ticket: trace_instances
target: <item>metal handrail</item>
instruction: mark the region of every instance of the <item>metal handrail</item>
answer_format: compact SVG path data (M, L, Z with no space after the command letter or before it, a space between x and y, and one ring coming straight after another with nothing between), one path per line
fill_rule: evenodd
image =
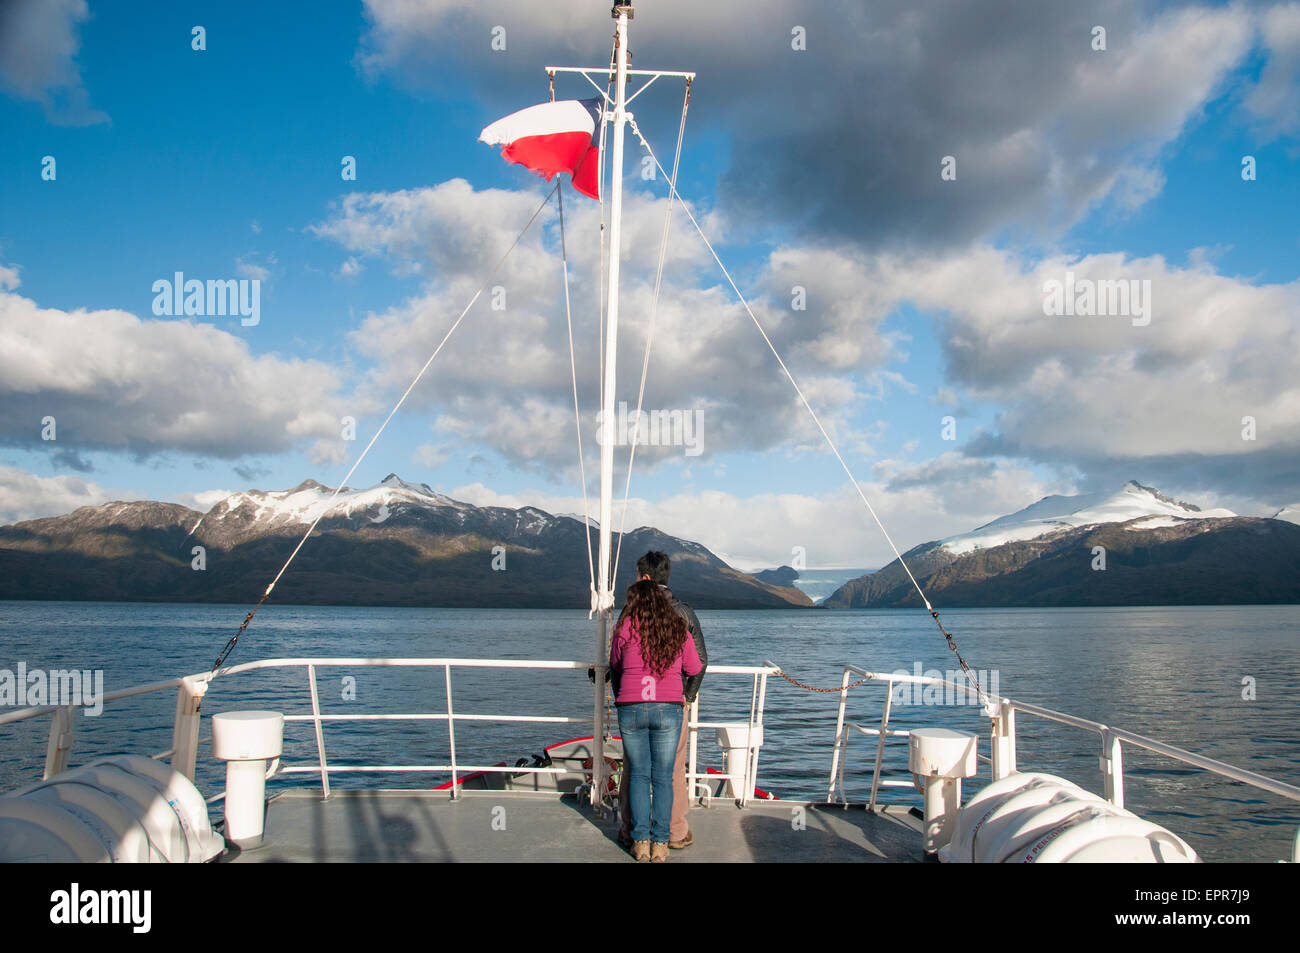
M312 714L286 716L286 721L311 721L314 725L318 759L317 766L283 766L280 773L319 773L323 798L330 795L330 775L348 773L451 773L450 795L454 800L460 797L459 779L463 773L564 773L567 769L558 767L528 768L497 765L469 766L458 764L454 725L458 721L494 721L550 723L590 723L591 719L560 716L530 716L456 713L453 706L451 673L453 668L559 670L586 670L591 664L577 661L444 658L302 658L258 660L219 670L215 675L219 677L257 670L282 667L304 667L308 669ZM447 711L443 713L366 713L347 715L325 715L320 712L315 672L318 667L443 667ZM333 721L439 720L447 722L450 763L429 765L330 765L327 760L322 724Z
M753 677L747 739L753 739L756 729L762 727L768 677L781 670L769 660L763 666L710 665L707 670L710 675L747 674ZM689 791L703 789L703 799L707 804L712 794L708 787L696 783L712 776L698 771L697 755L698 745L698 729L704 727L719 727L730 722L701 722L698 718L699 696L690 705L688 716L689 737L688 748L688 764L685 776ZM758 748L751 744L746 763L746 771L739 803L743 807L752 799L757 776L758 758Z
M1179 748L1150 737L1077 716L987 693L994 756L985 763L991 763L993 780L998 780L1016 771L1016 739L1014 716L1016 711L1099 734L1102 740L1102 764L1107 799L1118 807L1124 807L1122 744L1126 743L1293 800L1300 801L1300 787ZM849 734L846 730L845 716L850 677L855 675L884 685L887 691L880 729L868 729L849 723L849 727L879 736L869 806L874 809L881 784L880 773L886 735L898 735L888 729L894 682L907 682L969 690L969 686L932 676L875 672L848 664L843 670L838 717L827 796L827 803L833 803L837 786L842 802L846 803L843 779Z
M451 797L459 797L458 777L465 772L564 774L568 769L559 767L514 767L499 765L462 765L457 762L454 728L456 721L531 722L549 724L591 724L593 719L580 717L455 713L451 693L452 668L559 670L586 670L591 663L578 661L447 658L351 658L301 657L262 659L184 677L123 689L102 695L103 702L177 688L178 699L172 747L149 756L157 761L170 756L174 767L192 778L198 741L199 701L216 679L264 669L297 667L307 669L311 714L285 714L284 721L313 723L318 759L316 765L282 765L278 774L313 773L320 774L323 797L330 796L330 774L385 772L452 773ZM325 667L443 667L448 711L441 713L321 713L315 669ZM326 755L323 724L329 721L396 721L447 721L451 763L443 765L330 765ZM81 706L49 705L22 709L0 716L0 726L52 714L49 751L45 774L47 778L66 768L74 737L70 712ZM749 721L750 729L761 727L767 676L778 670L771 662L764 666L712 665L711 674L745 674L753 676ZM696 734L699 728L721 723L698 721L698 698L691 709L690 772L696 778ZM747 784L741 803L748 802L757 774L757 750L751 750L746 773Z
M161 690L173 689L179 686L183 680L176 678L170 680L122 689L106 693L100 699L103 703ZM66 706L62 705L45 705L20 709L4 714L0 714L0 726L55 712ZM87 702L73 707L84 707Z

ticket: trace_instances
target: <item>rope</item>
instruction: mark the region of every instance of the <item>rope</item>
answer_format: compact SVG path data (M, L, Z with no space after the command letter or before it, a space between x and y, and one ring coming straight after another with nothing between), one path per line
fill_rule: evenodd
M673 198L676 193L675 182L678 173L690 96L690 83L688 79L686 88L671 178L668 201L666 206L649 323L647 330L636 412L627 468L624 497L620 519L619 533L614 560L612 578L617 578L617 572L621 557L621 549L625 529L634 459L639 437L639 431L650 358L669 236Z
M321 520L332 509L332 504L398 411L490 282L507 258L522 239L551 198L549 193L532 215L522 230L487 276L385 419L348 472L332 493L321 512L312 522L284 564L268 586L255 606L248 614L238 630L219 655L212 668L213 673L222 665L260 608ZM552 190L552 194L559 188L559 180Z
M944 627L939 619L938 611L934 609L840 452L735 282L685 201L681 199L681 204L708 250L788 379L803 405L818 428L881 532L947 642L949 647L957 656L959 663L986 710L991 710L990 700L979 684L969 665L961 654L952 636ZM667 175L662 165L633 120L630 127L652 158L660 172ZM674 185L671 190L680 199Z
M584 536L586 541L589 566L589 585L591 596L592 613L595 609L597 596L589 517L589 506L582 444L580 412L576 372L576 361L572 327L563 206L562 189L557 178L556 194L558 205L563 271L566 320L570 356L578 456L583 497Z

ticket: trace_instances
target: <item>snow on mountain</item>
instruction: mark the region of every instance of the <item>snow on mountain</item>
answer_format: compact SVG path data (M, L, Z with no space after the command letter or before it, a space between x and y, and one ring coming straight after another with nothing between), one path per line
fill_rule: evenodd
M945 550L958 555L1011 542L1032 539L1060 530L1106 523L1131 523L1130 529L1145 529L1173 525L1191 519L1232 517L1238 515L1227 509L1202 510L1198 507L1163 495L1158 490L1130 480L1118 492L1046 497L1026 508L993 521L970 532L943 539L941 544Z
M1273 518L1295 523L1300 525L1300 504L1293 504L1283 508L1276 513Z
M249 491L233 494L215 505L204 518L222 521L229 517L269 524L299 523L308 525L324 513L350 517L355 513L364 514L373 522L383 522L397 504L410 504L423 507L450 507L462 509L468 506L435 491L426 484L411 484L390 473L380 484L361 490L344 487L335 497L332 489L310 479L289 490L279 491ZM371 512L380 518L370 517Z

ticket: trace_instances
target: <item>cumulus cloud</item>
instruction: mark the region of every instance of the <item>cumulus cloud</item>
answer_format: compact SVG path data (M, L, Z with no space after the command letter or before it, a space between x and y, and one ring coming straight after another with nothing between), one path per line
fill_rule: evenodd
M0 443L12 445L37 445L43 417L55 417L59 448L126 451L141 456L172 450L226 458L287 450L312 437L337 436L341 402L339 373L322 363L253 354L244 340L210 325L183 320L147 320L120 310L63 310L39 307L34 301L11 292L0 292Z
M1182 269L1157 256L1135 259L1119 253L1070 258L1058 255L1032 263L999 249L981 248L962 255L926 261L882 257L876 260L877 279L899 297L938 316L948 382L965 394L1000 407L996 433L981 436L968 448L972 453L1020 457L1079 469L1104 486L1138 476L1168 489L1212 491L1283 501L1300 495L1300 477L1293 464L1300 447L1300 283L1260 284L1216 273L1204 260ZM1043 307L1050 281L1099 288L1101 282L1149 283L1148 317L1096 314L1046 315Z
M7 524L49 516L63 515L81 506L96 506L114 499L139 499L135 495L110 492L97 484L73 475L42 477L17 468L0 465L0 524Z
M820 496L792 493L741 495L718 491L680 493L652 502L636 497L630 499L624 523L621 496L615 503L613 528L632 530L648 524L677 537L698 541L738 566L762 567L790 564L794 546L805 549L808 567L879 567L894 559L893 553L851 485ZM887 463L882 477L859 483L902 552L918 544L963 532L1023 507L1053 492L1072 492L1069 483L1044 482L1022 468L1009 466L993 469L950 454L944 469L925 479L910 478L908 465ZM503 495L475 482L449 491L451 497L482 506L536 506L551 513L583 514L582 496L533 491ZM594 519L598 503L592 498L588 510Z
M885 424L865 425L864 411L889 391L915 391L910 382L883 366L903 352L906 343L881 328L903 304L933 316L945 361L945 379L933 399L963 412L971 400L1000 408L994 431L976 437L967 452L1044 462L1108 486L1135 477L1183 491L1243 492L1243 481L1266 498L1300 496L1300 482L1288 461L1300 447L1299 284L1262 285L1218 273L1205 255L1180 268L1159 256L1137 259L1120 253L1032 258L982 245L958 252L917 255L788 245L774 249L753 272L755 311L839 445L869 456ZM553 220L524 240L498 278L502 311L480 302L412 401L440 412L435 430L465 444L489 445L517 466L570 479L575 446L567 343ZM376 365L372 387L403 388L447 330L485 273L536 207L537 193L474 189L457 179L429 190L353 197L316 230L357 254L427 262L428 286L408 301L366 319L352 340ZM734 297L689 260L682 234L659 303L646 406L701 413L704 451L822 449L822 440ZM570 239L581 405L594 409L596 254ZM633 406L652 291L651 263L632 259L626 264L619 378ZM1138 291L1125 315L1047 315L1044 302L1049 281L1106 289L1116 281ZM663 202L634 191L627 206L631 227L652 234ZM680 448L647 447L637 457L644 467L680 457ZM594 205L571 213L570 235L595 231ZM594 418L583 418L588 451L594 453ZM1246 416L1257 420L1254 440L1241 439Z
M654 305L654 251L633 255L630 250L658 248L666 201L633 189L625 201L626 245L621 296L619 394L634 412L650 318L654 314L654 336L644 410L683 414L701 422L701 452L771 448L792 440L819 447L821 439L746 313L708 267L702 244L680 212L675 216L657 311ZM411 406L436 409L439 434L489 445L516 466L555 474L576 462L572 386L557 223L549 208L511 255L411 398ZM542 200L540 191L478 190L457 178L429 189L351 195L313 232L338 243L354 257L376 257L401 270L417 264L428 282L421 292L391 309L367 317L351 338L355 348L375 362L371 390L401 393ZM849 448L866 449L845 419L892 388L910 388L907 381L882 367L897 354L897 341L879 330L888 313L883 301L862 294L862 264L849 256L779 247L761 267L753 303L756 314L827 425ZM574 202L566 210L575 353L586 446L593 453L600 353L595 311L599 297L598 205ZM645 446L637 455L643 466L682 456L683 446Z
M1147 6L1116 0L1027 5L1019 0L905 0L747 3L738 19L733 5L662 0L635 21L634 50L654 53L636 65L698 69L691 116L730 138L729 165L719 169L719 207L737 231L761 229L774 220L818 240L849 239L869 247L901 243L955 247L1009 225L1062 230L1104 200L1130 210L1161 190L1160 151L1195 121L1253 47L1255 14L1249 7ZM532 5L474 0L366 0L367 32L357 59L365 73L461 97L465 90L442 88L449 74L469 83L484 105L485 120L519 107L520 90L541 87L539 65L567 60L588 63L607 47L610 26L604 9L581 0ZM639 103L643 125L660 154L668 152L676 130L673 96L657 90ZM1287 32L1280 16L1274 55L1284 69ZM941 181L940 162L949 154L957 160L957 180ZM1107 50L1092 50L1092 27L1107 28ZM1255 100L1262 110L1280 85L1269 79ZM491 49L492 29L506 29L506 51ZM806 30L806 50L792 50L792 29Z
M91 106L76 58L81 45L80 29L90 16L85 0L6 0L0 7L0 84L14 96L41 104L48 120L56 124L79 126L108 122L109 116Z

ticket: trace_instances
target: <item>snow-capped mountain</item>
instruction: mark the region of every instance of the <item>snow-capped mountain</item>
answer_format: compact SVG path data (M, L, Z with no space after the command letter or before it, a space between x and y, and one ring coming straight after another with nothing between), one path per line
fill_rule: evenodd
M1273 519L1241 517L1225 509L1204 510L1131 480L1115 493L1049 497L970 532L913 547L903 557L935 606L1069 606L1300 603L1300 526L1289 520L1288 508ZM821 604L833 608L895 608L921 604L910 578L896 559L882 569L847 582Z
M254 602L309 527L319 518L312 538L276 587L277 599L282 602L429 606L586 608L589 601L588 535L580 518L551 514L535 507L477 507L391 475L371 488L334 490L311 479L283 491L252 490L229 495L203 514L179 505L142 501L81 508L70 514L0 527L0 599L79 599L232 602ZM664 550L673 559L673 592L702 608L784 608L811 603L802 593L737 572L703 546L644 526L625 534L616 591L631 583L637 557L649 549Z
M948 552L958 555L1002 545L1009 542L1033 539L1058 531L1108 523L1125 523L1133 530L1173 526L1185 520L1235 517L1236 513L1226 509L1202 510L1197 506L1165 496L1157 490L1130 480L1116 492L1046 497L1021 510L995 520L972 531L939 541Z
M290 523L309 524L325 513L335 516L349 517L358 512L370 514L385 506L391 511L400 504L429 507L469 508L469 504L461 503L435 491L426 484L410 484L391 473L376 486L361 490L345 487L334 497L333 489L310 479L289 490L279 491L252 490L233 494L213 506L203 519L213 522L234 518L256 521L266 526L276 526Z

